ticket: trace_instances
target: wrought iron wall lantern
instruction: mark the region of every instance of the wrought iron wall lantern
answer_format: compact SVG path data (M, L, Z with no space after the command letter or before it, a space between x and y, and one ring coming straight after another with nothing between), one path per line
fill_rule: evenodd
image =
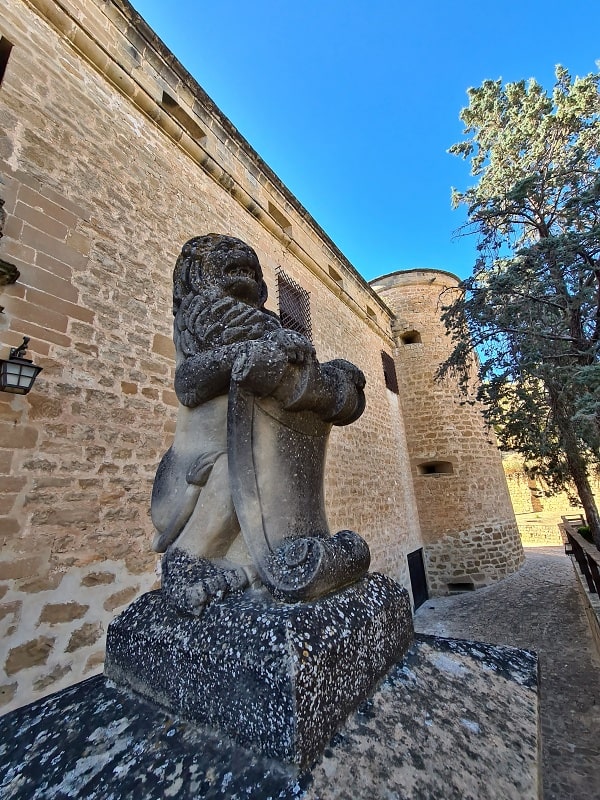
M34 364L31 359L24 358L30 338L24 335L22 344L19 347L10 349L9 359L0 359L0 391L23 395L28 393L32 387L38 374L42 371L42 368Z

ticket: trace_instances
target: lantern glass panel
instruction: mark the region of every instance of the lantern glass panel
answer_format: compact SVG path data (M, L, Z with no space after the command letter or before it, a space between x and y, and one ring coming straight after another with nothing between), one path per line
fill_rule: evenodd
M9 393L24 394L28 393L32 386L38 373L41 371L41 368L28 361L20 361L16 359L9 360L1 360L0 365L0 389Z

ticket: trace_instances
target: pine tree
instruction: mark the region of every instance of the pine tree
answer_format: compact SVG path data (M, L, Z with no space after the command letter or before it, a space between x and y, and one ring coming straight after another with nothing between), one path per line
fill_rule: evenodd
M557 66L554 90L550 96L535 80L505 83L489 80L468 92L469 104L461 113L467 140L454 145L448 152L471 160L471 171L478 182L464 192L453 190L453 204L468 206L467 230L478 235L478 257L471 276L443 300L443 319L455 345L452 354L439 370L440 377L455 373L466 391L476 370L479 381L477 392L487 420L496 429L501 446L523 454L530 473L538 475L555 491L575 485L596 545L600 548L600 519L589 481L590 471L598 468L600 449L600 75L592 73L573 80L565 68Z

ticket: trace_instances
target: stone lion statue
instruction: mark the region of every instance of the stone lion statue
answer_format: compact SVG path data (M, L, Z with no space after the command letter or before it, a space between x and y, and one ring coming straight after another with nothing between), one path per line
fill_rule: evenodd
M357 419L364 409L364 376L358 368L342 359L319 365L313 345L302 335L283 328L277 316L264 308L267 289L256 252L243 241L224 235L210 234L189 239L177 260L173 278L174 339L176 351L175 391L180 402L174 440L158 467L152 495L151 514L156 530L154 549L165 554L163 561L163 590L176 605L198 615L207 603L233 592L264 584L275 597L288 601L312 599L354 581L368 570L369 556L367 544L351 530L330 536L324 511L323 476L327 438L331 425L346 425Z

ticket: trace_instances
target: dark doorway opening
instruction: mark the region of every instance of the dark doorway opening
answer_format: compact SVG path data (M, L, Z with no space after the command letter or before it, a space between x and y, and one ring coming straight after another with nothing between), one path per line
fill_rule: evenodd
M414 611L418 608L429 598L423 556L423 550L422 548L410 553L407 557L414 604Z
M0 84L2 83L8 62L8 61L13 45L9 40L2 36L0 39Z

